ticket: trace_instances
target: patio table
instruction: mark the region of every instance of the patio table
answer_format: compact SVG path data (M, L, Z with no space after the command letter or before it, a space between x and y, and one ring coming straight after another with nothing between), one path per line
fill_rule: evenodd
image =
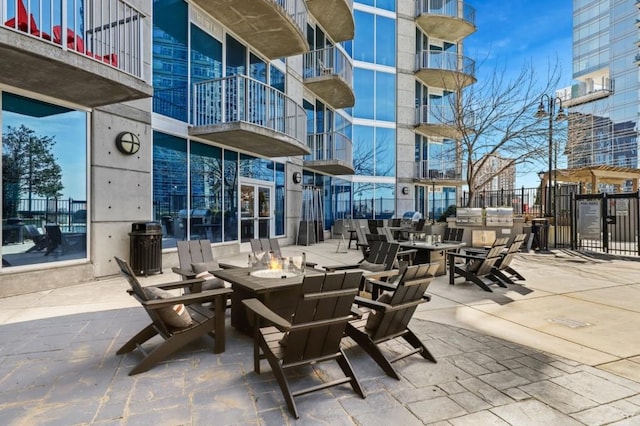
M440 265L435 276L446 275L446 252L450 251L457 250L465 245L465 243L429 243L416 241L414 242L408 242L400 243L400 247L408 249L416 249L417 252L413 260L413 264L434 263L440 263Z

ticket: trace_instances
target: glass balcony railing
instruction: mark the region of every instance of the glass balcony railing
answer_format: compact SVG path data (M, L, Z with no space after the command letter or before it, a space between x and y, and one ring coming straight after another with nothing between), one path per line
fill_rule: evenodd
M453 167L448 168L443 166L438 167L438 165L428 160L424 160L422 161L418 161L414 163L414 177L421 180L454 180L458 181L462 179L462 172ZM451 164L455 165L455 161ZM438 163L442 163L439 160Z
M307 144L312 153L304 157L304 161L341 161L351 166L353 164L352 141L344 134L337 132L327 132L325 133L320 133L307 135Z
M424 50L417 53L416 58L416 69L419 70L431 69L457 72L468 75L473 76L475 75L475 60L453 52L448 52L432 50Z
M142 41L145 16L137 9L121 0L89 0L84 2L75 0L0 0L0 23L5 27L24 33L60 47L61 49L76 53L111 66L139 78L143 77Z
M447 126L455 124L455 112L453 107L449 105L424 105L422 106L416 107L416 125L426 124L435 125L442 125Z
M230 123L243 122L267 128L284 134L302 143L306 140L306 115L304 109L294 100L278 90L264 83L246 76L237 75L202 82L194 84L192 120L194 126L209 126Z

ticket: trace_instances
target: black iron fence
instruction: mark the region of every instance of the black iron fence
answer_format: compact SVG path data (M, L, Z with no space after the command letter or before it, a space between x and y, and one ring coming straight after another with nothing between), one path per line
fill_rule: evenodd
M71 198L66 199L52 198L20 198L22 199L12 200L7 199L3 200L3 223L15 223L34 224L40 226L46 223L56 223L70 228L74 226L82 226L86 225L87 217L87 205L86 200L75 200Z
M510 190L508 189L478 191L472 194L466 190L462 192L458 202L458 207L472 207L476 208L497 207L509 207L513 208L514 214L521 215L529 214L533 217L539 217L544 215L544 209L542 206L542 200L540 188L523 188Z

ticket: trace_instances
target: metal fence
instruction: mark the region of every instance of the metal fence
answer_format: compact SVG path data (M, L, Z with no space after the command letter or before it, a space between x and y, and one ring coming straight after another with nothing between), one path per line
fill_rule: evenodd
M544 211L541 204L540 188L525 188L523 187L519 189L507 190L506 189L486 191L486 190L476 192L472 195L467 191L463 191L458 202L458 207L473 207L477 208L496 207L512 207L514 214L522 215L528 214L535 218L543 215Z
M70 231L73 227L79 226L82 227L86 226L87 216L87 205L86 200L63 199L49 198L22 198L15 201L9 200L4 200L3 205L3 223L10 221L41 226L45 223L56 223L62 226L68 226Z

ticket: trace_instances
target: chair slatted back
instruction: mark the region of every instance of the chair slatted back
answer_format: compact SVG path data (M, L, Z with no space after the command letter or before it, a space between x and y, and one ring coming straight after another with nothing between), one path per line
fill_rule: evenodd
M371 245L371 250L366 260L371 263L380 264L385 264L385 270L389 270L393 269L393 265L395 262L400 246L398 243L382 241L374 241Z
M520 249L526 238L526 234L517 234L509 246L506 253L502 257L496 266L500 269L506 269L510 264L512 260L516 253L518 253Z
M210 241L206 239L200 240L178 241L177 244L178 256L180 268L187 270L191 270L191 264L196 263L209 262L214 260Z
M254 255L258 253L264 252L264 250L262 248L262 244L260 239L250 239L250 244L252 252Z
M476 276L483 277L491 273L493 268L498 260L501 258L503 250L507 246L504 244L500 244L498 245L494 244L487 253L485 257L482 261L478 261L479 264L475 272Z
M373 332L371 337L374 342L404 331L412 317L418 305L426 301L422 298L440 264L435 263L425 264L415 265L407 267L399 281L392 295L389 304L391 308L377 313L382 315L379 325Z
M291 363L314 359L334 354L339 351L340 342L343 336L346 324L351 318L351 306L357 294L362 274L361 270L360 271L340 272L305 276L302 286L300 296L292 320L292 327L287 336L283 348L284 354L283 361L285 365Z
M282 257L281 249L279 243L278 239L272 238L262 238L260 239L251 239L250 241L251 249L254 255L259 255L270 252L273 252L274 255L278 257Z
M424 219L419 219L418 221L414 223L414 230L417 231L423 231L424 227L426 223L426 219L422 218Z
M389 228L385 227L381 227L379 228L378 229L378 235L386 237L386 240L390 242L392 242L396 240L393 238L393 234Z

